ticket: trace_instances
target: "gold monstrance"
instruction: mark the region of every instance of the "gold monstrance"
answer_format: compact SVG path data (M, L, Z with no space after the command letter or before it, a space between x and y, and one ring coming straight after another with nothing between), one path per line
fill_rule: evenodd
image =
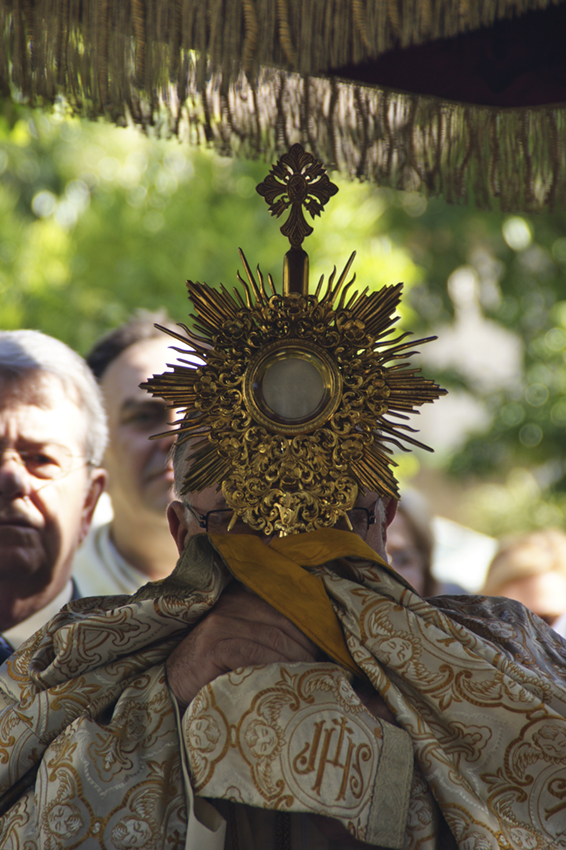
M405 449L404 442L430 450L411 435L416 431L405 422L418 405L433 401L447 392L406 363L413 347L435 337L407 342L408 332L391 338L403 284L399 283L373 292L352 290L355 278L345 283L356 253L352 254L338 280L334 269L325 287L322 276L314 295L308 295L308 256L300 245L313 230L304 217L303 207L315 218L337 191L318 160L296 143L284 154L257 189L277 217L290 208L290 213L281 231L292 244L284 259L283 292L279 295L269 274L266 285L258 266L256 281L243 252L239 251L248 282L237 276L244 293L187 281L196 332L181 324L186 336L162 328L185 346L178 353L196 355L203 363L199 367L183 359L142 386L184 414L176 424L179 442L192 441L192 460L183 482L182 494L220 486L228 507L254 530L284 535L334 526L352 508L360 491L399 498L391 446Z

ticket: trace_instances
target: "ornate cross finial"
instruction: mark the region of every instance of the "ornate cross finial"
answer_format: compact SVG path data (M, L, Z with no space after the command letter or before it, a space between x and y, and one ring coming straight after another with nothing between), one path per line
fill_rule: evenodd
M283 274L283 290L286 295L293 293L307 295L309 262L307 253L300 247L304 238L312 233L313 229L306 221L303 210L303 205L313 218L320 214L331 196L337 193L338 187L330 181L321 162L297 143L290 148L272 168L265 180L256 187L257 192L264 197L270 209L271 215L279 217L291 206L291 211L286 221L280 228L282 234L290 240L291 247L285 256Z
M313 218L321 213L328 200L338 191L338 187L330 181L321 162L308 152L299 144L294 144L272 168L265 180L256 187L257 192L264 197L273 215L278 217L291 206L291 213L280 229L283 235L288 238L293 248L300 248L304 238L313 232L313 228L307 223L303 211L303 205Z

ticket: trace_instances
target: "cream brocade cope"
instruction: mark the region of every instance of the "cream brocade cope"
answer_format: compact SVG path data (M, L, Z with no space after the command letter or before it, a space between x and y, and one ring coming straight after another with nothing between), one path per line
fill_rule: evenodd
M425 602L366 546L366 556L331 562L328 553L347 552L351 534L334 530L274 541L270 550L319 576L342 627L350 655L388 705L401 728L375 719L363 708L351 685L352 675L333 661L316 664L279 664L240 670L218 678L200 692L180 721L165 681L164 661L192 625L210 610L233 575L207 535L192 538L174 573L163 584L150 584L133 597L108 597L73 601L4 664L0 685L0 847L23 850L71 848L189 848L222 847L224 824L201 797L230 800L259 808L322 814L339 819L358 839L406 850L477 850L566 848L566 643L519 604L478 597L441 597ZM438 835L444 820L456 841Z

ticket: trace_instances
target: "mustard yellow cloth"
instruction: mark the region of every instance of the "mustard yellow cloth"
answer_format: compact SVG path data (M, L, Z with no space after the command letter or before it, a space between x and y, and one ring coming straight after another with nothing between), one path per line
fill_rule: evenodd
M270 604L297 626L318 646L332 658L354 674L365 679L366 675L352 658L346 644L342 629L320 577L311 574L301 567L312 568L340 558L354 558L372 561L388 566L359 536L330 529L323 529L306 535L294 535L275 539L267 547L260 537L249 535L209 535L210 540L236 579Z

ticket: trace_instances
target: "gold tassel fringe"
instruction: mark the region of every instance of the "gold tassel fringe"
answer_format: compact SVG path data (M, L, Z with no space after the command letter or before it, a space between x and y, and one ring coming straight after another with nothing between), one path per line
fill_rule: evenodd
M490 25L496 20L555 4L553 0L500 0L496 3L462 0L172 0L7 0L2 0L0 10L4 49L0 53L0 94L43 106L63 97L74 112L94 118L103 116L118 124L132 123L199 144L211 144L222 154L275 158L297 141L326 163L351 177L443 197L450 202L474 201L478 206L530 212L563 207L566 200L565 126L566 106L508 109L469 106L323 77L326 69L369 60L398 44L406 46Z

